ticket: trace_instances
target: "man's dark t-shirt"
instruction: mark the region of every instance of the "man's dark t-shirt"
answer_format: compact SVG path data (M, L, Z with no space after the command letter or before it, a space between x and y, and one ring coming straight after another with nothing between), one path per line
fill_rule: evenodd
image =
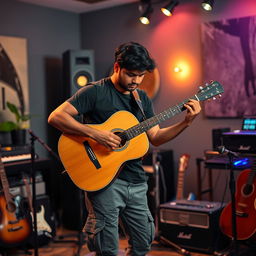
M106 121L110 116L116 112L121 110L125 110L130 112L135 115L139 122L143 122L143 116L136 102L130 94L124 94L118 91L114 86L110 78L106 78L99 81L93 83L81 89L68 100L77 110L81 114L85 114L89 119L91 124L100 124ZM134 183L140 183L146 181L146 176L144 171L142 165L141 159L137 159L128 161L123 165L121 170L118 176L118 178ZM144 91L138 89L139 96L142 102L143 110L147 119L154 115L152 104L150 100Z

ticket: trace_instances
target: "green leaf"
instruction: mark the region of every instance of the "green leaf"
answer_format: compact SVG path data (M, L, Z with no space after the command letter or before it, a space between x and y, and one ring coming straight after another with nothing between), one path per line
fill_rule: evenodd
M17 106L9 102L7 102L7 106L11 112L15 114L15 116L18 123L21 118L21 116L17 107Z
M16 124L14 122L10 121L8 121L0 123L0 131L8 132L14 130L18 128Z

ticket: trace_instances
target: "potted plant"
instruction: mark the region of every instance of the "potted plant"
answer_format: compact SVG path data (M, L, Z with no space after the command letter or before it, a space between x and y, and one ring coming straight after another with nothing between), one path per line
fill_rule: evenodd
M26 144L26 129L28 128L28 124L26 121L30 120L30 115L28 114L23 114L15 104L8 102L7 101L7 106L9 110L13 113L15 117L15 121L7 121L0 123L0 131L6 132L10 132L11 134L12 144L15 145L22 145Z

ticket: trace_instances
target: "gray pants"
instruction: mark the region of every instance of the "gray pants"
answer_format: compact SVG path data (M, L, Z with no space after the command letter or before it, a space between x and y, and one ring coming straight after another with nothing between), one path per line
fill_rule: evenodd
M155 230L152 216L148 208L146 195L148 187L147 183L133 184L127 182L119 179L116 179L109 187L101 191L87 193L86 198L86 204L88 212L88 217L84 229L88 237L88 242L87 244L90 251L95 251L97 255L110 256L114 256L118 255L119 236L118 229L118 220L120 218L125 229L129 245L125 255L134 256L144 256L150 250L150 246L154 238L154 234Z

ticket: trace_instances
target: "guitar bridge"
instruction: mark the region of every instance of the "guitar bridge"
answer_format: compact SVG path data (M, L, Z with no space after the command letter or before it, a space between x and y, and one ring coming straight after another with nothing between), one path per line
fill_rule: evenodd
M16 227L8 229L8 232L15 232L22 229L24 227L21 226L17 226L19 227Z
M243 212L236 211L236 216L243 217L248 217L248 214Z
M101 166L96 156L89 143L87 142L89 141L84 141L83 143L86 150L87 154L89 157L91 161L94 165L96 169L100 169L101 167Z

